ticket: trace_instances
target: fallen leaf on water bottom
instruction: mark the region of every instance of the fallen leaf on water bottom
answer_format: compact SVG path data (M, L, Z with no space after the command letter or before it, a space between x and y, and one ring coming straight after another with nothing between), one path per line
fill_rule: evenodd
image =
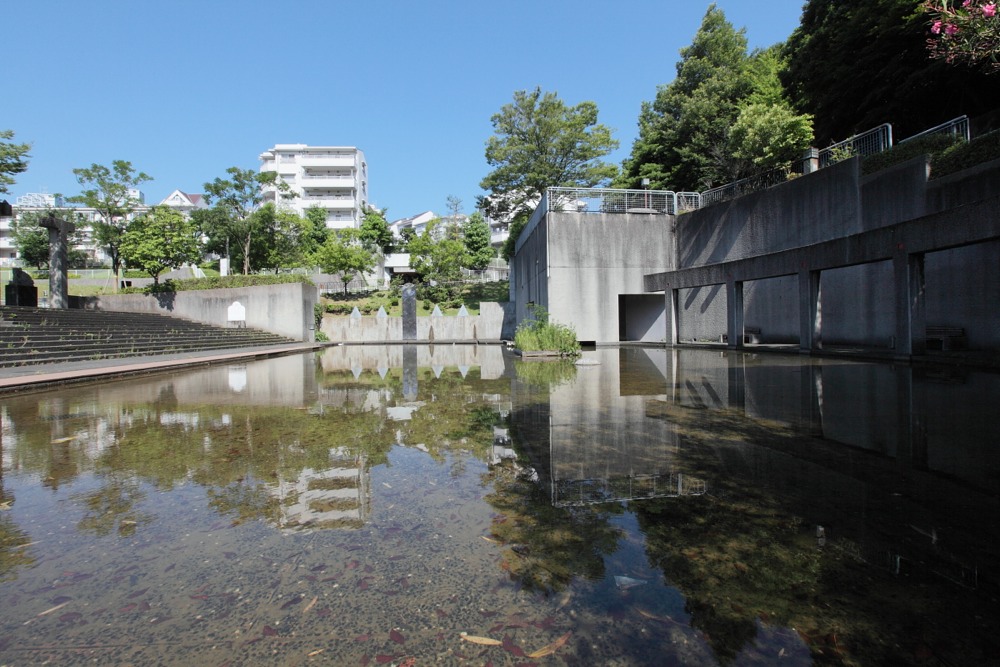
M546 656L552 654L566 643L571 636L573 632L568 632L553 642L531 653L527 653L527 657L532 658L537 658Z
M494 646L502 645L501 641L492 638L472 635L470 635L462 631L460 634L461 639L476 644Z

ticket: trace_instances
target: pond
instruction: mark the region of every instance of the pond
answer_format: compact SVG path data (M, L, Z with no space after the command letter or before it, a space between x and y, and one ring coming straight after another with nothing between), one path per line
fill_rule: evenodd
M498 346L343 346L315 353L0 397L2 472L0 479L0 664L331 665L770 665L997 664L1000 659L1000 547L1000 440L995 414L1000 376L970 371L663 348L602 348L585 352L582 364L520 361Z

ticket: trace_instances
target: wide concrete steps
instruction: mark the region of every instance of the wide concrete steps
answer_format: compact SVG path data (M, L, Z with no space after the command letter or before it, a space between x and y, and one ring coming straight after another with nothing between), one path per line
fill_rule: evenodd
M0 368L36 364L121 358L285 344L296 342L284 337L254 329L221 327L159 315L100 311L43 309L19 307L0 307Z

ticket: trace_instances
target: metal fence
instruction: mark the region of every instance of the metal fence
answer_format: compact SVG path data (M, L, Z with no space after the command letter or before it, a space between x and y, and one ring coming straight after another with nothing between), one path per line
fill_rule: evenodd
M615 213L661 213L672 214L676 212L676 195L673 191L596 188L576 188L555 187L547 189L543 202L543 208L547 211Z
M792 173L803 173L802 161L797 161L782 167L750 176L731 183L708 190L700 194L700 207L737 198L750 193L762 190L787 181Z
M932 135L943 134L949 135L956 139L970 140L970 128L968 116L964 115L923 131L917 134L900 141L900 144L920 138Z
M885 123L870 130L853 136L819 151L819 167L822 168L856 155L866 156L875 154L891 148L893 144L891 124Z

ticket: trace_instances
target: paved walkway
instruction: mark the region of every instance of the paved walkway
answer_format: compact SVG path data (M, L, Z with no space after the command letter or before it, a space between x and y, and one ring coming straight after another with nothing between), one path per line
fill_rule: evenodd
M16 391L20 389L32 389L71 382L134 374L144 374L193 366L225 362L233 360L260 358L304 352L323 348L323 344L309 343L289 344L222 350L108 359L89 361L36 364L13 368L0 368L0 393Z

